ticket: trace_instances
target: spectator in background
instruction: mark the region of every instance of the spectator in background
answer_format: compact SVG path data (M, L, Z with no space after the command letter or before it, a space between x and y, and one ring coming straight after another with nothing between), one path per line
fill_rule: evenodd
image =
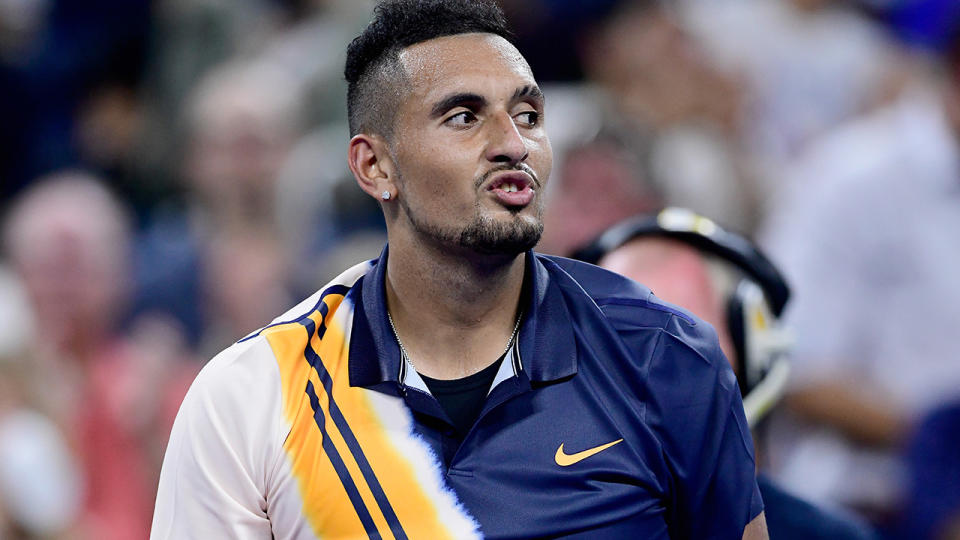
M702 45L714 65L724 73L741 81L745 95L740 117L745 144L749 148L751 161L767 181L757 187L766 195L776 193L781 182L780 171L784 164L795 158L809 143L832 128L889 100L902 59L882 28L849 1L825 0L681 0L675 3L680 21Z
M299 130L300 104L296 86L279 70L268 64L238 61L220 66L206 75L194 90L185 110L189 143L185 155L183 174L192 196L197 202L198 219L210 221L213 229L253 226L271 227L275 221L274 210L274 183L277 172Z
M292 80L306 98L297 118L306 126L323 125L333 122L347 122L340 103L346 90L341 71L343 60L340 44L346 41L366 22L371 0L247 0L240 2L200 0L165 0L156 3L151 31L152 52L145 92L145 117L150 127L141 133L137 174L155 195L171 196L177 188L170 180L178 176L183 139L178 125L183 113L183 107L206 74L237 61L263 63L284 72L286 80Z
M638 174L651 191L660 194L666 204L680 205L714 216L743 230L750 230L757 219L752 173L744 156L739 122L742 94L736 82L720 73L689 33L682 27L669 8L659 1L619 1L582 41L581 54L587 79L599 87L602 98L598 113L604 117L604 132L614 132L638 158Z
M80 481L78 468L63 433L50 418L38 411L37 405L24 390L28 379L28 348L33 332L34 322L25 293L18 279L5 266L0 266L0 391L0 538L9 540L69 538L80 509Z
M777 478L805 497L848 505L884 522L901 502L906 481L899 449L923 413L960 393L960 346L956 338L956 321L960 320L960 290L955 273L960 264L957 236L960 226L960 81L955 60L942 67L939 77L918 65L908 85L895 102L833 132L816 143L790 171L790 186L771 212L762 237L772 257L779 263L796 289L795 301L786 316L797 335L794 376L786 402L790 411L771 427L771 463Z
M567 256L587 243L601 231L613 224L632 215L653 209L660 204L660 198L645 182L638 158L620 142L612 138L597 140L573 149L566 154L561 168L563 172L549 192L544 219L544 233L538 248L541 252Z
M120 156L131 142L136 116L135 94L141 78L152 2L146 0L0 0L0 119L0 199L11 196L35 178L60 168L84 165L90 168L116 170Z
M638 216L614 226L578 255L648 286L658 298L686 308L712 325L717 331L721 346L740 380L748 421L755 432L770 407L774 405L782 388L783 367L777 365L789 348L789 342L774 314L790 294L777 272L749 240L721 229L709 220L679 208L669 208L656 215ZM758 481L764 501L770 538L781 540L868 540L876 537L868 526L845 513L816 506L792 495L761 474ZM762 463L763 453L758 450L758 463Z
M128 220L125 209L97 178L78 172L61 172L36 182L12 204L2 232L11 266L24 284L31 310L42 324L29 345L23 391L63 429L76 452L82 475L82 511L76 534L99 539L145 538L149 528L154 488L159 469L158 456L162 451L172 419L167 403L181 399L189 379L180 357L158 353L124 337L119 328L131 283Z
M219 349L237 337L257 328L288 300L289 257L278 229L276 180L298 132L299 96L282 72L264 64L237 62L220 67L207 75L193 93L185 111L188 144L181 171L188 191L187 206L170 212L161 212L142 240L139 256L137 313L183 333L203 351ZM252 302L249 295L256 291L258 297Z
M746 160L741 152L738 121L740 90L733 81L721 75L667 7L658 1L620 1L607 4L594 24L584 32L579 51L589 83L585 88L561 93L558 101L551 90L551 109L565 112L551 115L551 137L560 140L577 139L568 132L583 129L586 141L574 143L571 149L558 151L557 180L548 188L544 235L538 249L549 254L569 255L607 227L629 216L668 204L689 207L702 213L717 216L741 229L750 229L757 218L757 208Z
M576 60L578 43L596 20L604 17L620 0L592 0L588 2L580 0L501 0L500 4L510 20L517 21L515 29L519 45L541 84L560 81L579 81L583 79L582 67Z
M150 54L144 85L144 118L147 126L140 134L137 151L136 175L143 185L142 189L151 197L168 197L177 192L176 179L180 173L180 158L184 142L180 125L184 105L203 76L242 52L256 51L279 28L284 17L281 4L272 0L248 0L237 2L201 0L159 0L154 2L150 28Z

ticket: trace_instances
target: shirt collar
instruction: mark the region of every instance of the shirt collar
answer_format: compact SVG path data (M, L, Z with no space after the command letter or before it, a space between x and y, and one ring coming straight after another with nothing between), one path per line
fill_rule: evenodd
M545 383L574 375L577 371L577 352L571 317L564 300L564 292L538 255L529 250L526 255L525 279L529 279L517 344L510 364L514 370L522 370L532 382ZM370 271L353 290L361 297L356 299L349 349L350 386L374 387L386 383L398 384L401 371L401 353L388 321L384 286L389 246L386 246Z

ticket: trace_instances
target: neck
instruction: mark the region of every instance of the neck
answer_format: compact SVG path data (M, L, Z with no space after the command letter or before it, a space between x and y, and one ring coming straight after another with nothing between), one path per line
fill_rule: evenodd
M524 278L525 258L523 254L512 256L483 256L427 246L391 246L387 264L386 285L387 304L400 338L414 366L421 374L440 379L460 378L479 371L499 358L514 329Z

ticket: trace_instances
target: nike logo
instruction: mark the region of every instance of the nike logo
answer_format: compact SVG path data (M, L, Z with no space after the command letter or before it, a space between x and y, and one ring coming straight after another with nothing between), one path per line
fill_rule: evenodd
M555 455L555 462L559 465L564 467L572 465L609 448L623 441L622 438L615 441L572 454L566 454L564 451L564 444L562 443L558 448Z

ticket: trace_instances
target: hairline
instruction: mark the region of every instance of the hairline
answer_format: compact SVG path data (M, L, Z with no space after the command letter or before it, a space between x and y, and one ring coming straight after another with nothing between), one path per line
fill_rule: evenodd
M375 107L379 109L384 107L388 113L383 115L381 110L374 114L360 114L360 122L352 136L361 134L374 135L379 135L390 141L392 137L396 121L398 109L404 87L409 87L409 77L400 58L400 52L404 49L392 48L375 61L371 63L356 83L358 94L354 106L364 106L363 102L369 94L378 100ZM392 103L384 103L384 98L392 99ZM377 126L371 125L373 123L385 124ZM376 118L379 116L388 116L388 118Z
M472 35L491 36L501 39L512 47L524 62L528 62L511 41L498 33L485 31L469 31L456 33L438 35L400 47L393 47L386 49L376 61L370 63L367 69L359 79L357 83L358 88L365 87L369 90L381 90L377 94L381 96L385 95L384 91L388 86L394 101L388 109L390 113L385 126L377 128L373 126L365 125L372 118L366 118L367 122L362 122L351 136L363 134L370 135L379 135L392 144L393 133L395 128L400 105L405 97L404 92L408 93L411 87L411 77L403 58L403 54L411 48L422 44L441 39ZM386 80L391 76L395 76L397 80L393 81ZM368 88L375 83L377 88Z

